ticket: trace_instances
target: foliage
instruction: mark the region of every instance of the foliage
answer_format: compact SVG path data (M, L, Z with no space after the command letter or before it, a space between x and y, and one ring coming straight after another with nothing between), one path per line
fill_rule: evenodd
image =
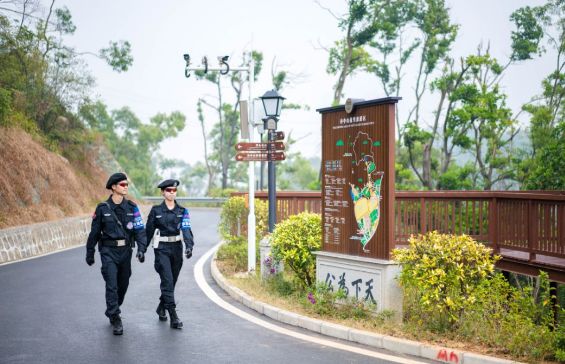
M522 152L524 156L520 166L519 179L523 184L522 188L533 189L565 189L565 182L563 176L563 161L564 151L562 142L565 132L565 109L562 102L565 97L565 47L565 28L563 21L565 14L565 3L561 0L551 0L542 6L521 8L512 15L519 28L530 29L529 36L518 39L522 43L520 57L530 58L535 54L545 53L544 42L556 51L555 68L542 82L542 94L522 107L530 116L530 123L529 134L531 142L531 149L523 148Z
M528 285L522 288L515 287L509 284L501 273L497 273L490 279L482 281L475 291L476 300L461 316L457 333L462 337L473 342L506 348L513 356L526 358L530 360L538 361L551 358L564 346L559 341L562 336L560 327L554 330L552 303L552 295L547 274L541 271L536 287Z
M310 187L317 187L317 183L319 173L312 165L311 161L303 157L300 152L286 153L287 158L284 163L277 164L276 172L277 174L276 179L277 189L286 190L310 190ZM319 190L319 188L314 188L314 190Z
M84 123L93 130L102 134L110 150L123 168L128 171L128 175L135 183L137 188L145 195L153 195L160 177L156 174L157 162L155 156L161 142L167 138L174 137L185 127L185 116L181 113L176 111L169 114L159 113L151 118L149 124L142 123L134 113L127 107L109 112L105 104L100 101L93 103L86 103L81 106L79 114Z
M312 252L320 249L321 245L322 232L321 227L321 218L320 214L304 213L291 216L287 219L276 225L275 229L272 236L272 255L277 261L282 261L293 270L300 282L305 286L311 286L315 281L315 258Z
M458 236L440 234L436 232L431 232L427 234L409 238L410 245L408 249L395 249L393 253L394 259L402 265L402 271L399 276L399 282L409 298L416 300L419 305L419 312L415 313L424 324L441 331L450 328L456 324L465 310L477 300L474 290L483 281L491 276L494 271L494 263L499 258L491 256L491 250L466 235Z
M410 239L410 247L406 249L395 249L394 258L403 265L399 280L404 292L405 323L411 325L457 337L466 341L491 347L503 348L515 357L538 361L562 355L564 336L561 327L553 321L553 301L556 295L551 290L547 274L542 271L536 280L517 280L517 286L512 286L501 273L495 273L494 264L499 257L491 255L490 250L467 236L440 235L436 231L428 234Z
M233 243L223 244L219 249L217 255L217 260L229 261L233 272L247 271L248 257L248 250L247 243L241 242L231 242Z
M80 52L65 44L65 36L73 34L76 29L70 12L66 7L54 8L54 0L46 15L33 15L36 10L43 10L38 1L5 1L0 12L0 125L20 128L30 133L50 150L62 155L77 166L87 160L88 147L95 138L79 119L74 111L75 107L86 98L94 81L85 68L83 55L91 53ZM118 62L118 55L108 55L107 62ZM121 58L129 57L129 48L121 52ZM128 59L121 64L131 65L132 60Z
M239 196L232 196L223 205L220 217L219 231L224 240L228 242L247 242L247 235L243 235L247 228L247 222L249 211L244 198ZM268 232L268 207L266 202L256 199L255 200L256 232L256 242L258 243L263 236Z
M230 181L230 177L241 175L233 172L237 167L235 156L236 151L234 147L237 141L240 130L239 113L239 104L245 84L249 81L249 74L240 72L232 72L225 76L228 80L234 93L232 103L225 101L226 97L222 85L224 77L217 71L206 72L196 70L195 74L198 80L207 81L213 85L217 94L217 102L212 103L203 98L198 101L197 108L198 116L204 140L204 151L207 169L209 175L208 184L208 189L212 188L213 176L217 174L221 174L221 188L225 189L236 181ZM241 67L246 66L253 60L255 67L255 81L262 70L263 55L259 52L252 52L244 52ZM206 131L204 113L202 108L203 104L209 107L217 114L216 121L209 132Z
M541 190L565 190L565 132L565 121L561 121L552 131L550 135L545 139L546 143L539 149L531 163L529 170L525 172L524 189Z

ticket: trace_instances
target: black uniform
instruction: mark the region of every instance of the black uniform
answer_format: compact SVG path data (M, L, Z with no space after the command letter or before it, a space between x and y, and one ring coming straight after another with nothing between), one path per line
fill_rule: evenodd
M139 208L134 202L124 199L120 204L116 205L110 196L107 201L99 204L94 213L90 232L87 243L87 263L90 257L94 262L95 247L97 242L102 264L101 271L106 284L106 302L107 308L105 314L111 319L118 316L121 312L119 307L123 302L128 287L131 274L131 266L132 250L137 240L139 252L145 252L147 244L144 225Z
M174 290L183 262L183 242L187 252L187 258L190 257L194 244L193 236L190 223L189 210L175 203L174 209L169 210L164 201L159 205L153 206L148 216L146 233L148 243L151 243L156 229L159 229L160 236L160 240L171 240L169 241L159 241L158 246L153 241L155 256L155 270L159 273L161 281L160 287L161 291L160 304L168 310L176 307L174 296Z

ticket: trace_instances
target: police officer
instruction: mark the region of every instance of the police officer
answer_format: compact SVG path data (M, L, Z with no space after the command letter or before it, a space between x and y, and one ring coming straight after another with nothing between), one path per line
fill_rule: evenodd
M107 181L106 188L112 191L111 196L104 202L98 204L94 213L91 228L86 247L86 263L91 267L94 263L95 247L97 243L102 265L101 271L106 284L106 310L105 314L109 319L112 326L114 335L123 335L123 327L120 315L120 307L123 302L128 287L131 274L131 267L132 249L137 241L138 245L137 258L142 264L145 258L144 254L147 245L144 224L138 206L125 198L128 192L128 185L127 176L123 173L114 173Z
M165 200L159 205L153 206L148 216L146 233L148 242L153 242L155 257L155 270L159 273L161 281L160 287L161 291L160 301L156 311L161 321L167 321L165 309L169 312L171 328L180 329L184 326L177 315L174 294L174 290L183 262L183 242L185 247L184 254L188 260L192 255L192 251L194 244L188 209L181 206L175 200L179 180L169 179L161 182L158 186L161 190Z

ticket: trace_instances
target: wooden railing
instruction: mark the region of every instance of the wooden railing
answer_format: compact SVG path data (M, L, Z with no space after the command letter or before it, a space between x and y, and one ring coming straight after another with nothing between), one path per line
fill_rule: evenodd
M560 281L565 282L565 191L513 191L509 192L489 191L423 191L417 192L397 191L395 199L395 243L397 247L406 245L410 235L436 230L443 233L466 234L492 247L494 251L504 257L501 265L511 270L529 274L537 274L538 269L550 270L554 268L551 274ZM321 213L321 192L277 192L277 221L281 221L290 215L305 211ZM256 199L267 199L267 192L256 192Z

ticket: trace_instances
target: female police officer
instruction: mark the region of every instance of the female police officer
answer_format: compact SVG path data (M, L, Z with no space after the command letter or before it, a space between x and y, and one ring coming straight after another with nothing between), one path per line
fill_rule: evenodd
M147 244L143 221L139 209L135 203L124 198L128 192L128 185L127 176L123 173L112 174L106 184L106 189L112 190L112 195L104 202L98 204L94 213L91 228L86 247L86 262L90 267L95 261L94 256L96 243L98 244L102 265L101 271L106 284L106 315L113 327L113 335L122 335L123 329L120 313L120 307L124 300L131 274L131 266L132 250L137 240L138 246L137 258L143 263Z
M159 205L153 206L148 216L146 232L148 243L152 238L155 255L155 270L159 273L161 281L160 287L161 291L160 302L156 311L161 321L167 321L165 310L169 312L171 328L180 329L184 326L177 316L174 295L174 288L183 263L183 241L185 246L185 255L188 260L191 256L194 245L190 222L189 213L187 209L177 204L175 199L179 180L168 179L158 185L164 197L164 201Z

